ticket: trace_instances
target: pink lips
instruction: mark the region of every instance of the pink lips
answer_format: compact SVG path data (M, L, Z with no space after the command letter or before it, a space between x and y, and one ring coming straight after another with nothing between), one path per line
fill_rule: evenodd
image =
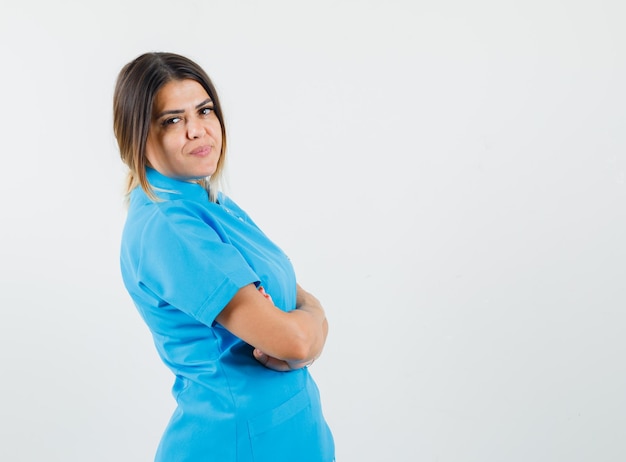
M201 157L206 156L211 152L211 147L209 146L200 146L189 153L190 155L195 156Z

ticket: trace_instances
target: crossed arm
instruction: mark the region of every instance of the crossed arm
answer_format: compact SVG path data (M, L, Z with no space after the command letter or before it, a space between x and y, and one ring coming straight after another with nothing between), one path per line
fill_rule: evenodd
M249 285L240 289L215 320L236 336L255 347L254 355L257 360L269 368L280 371L285 371L298 369L310 364L321 354L328 332L328 325L324 311L318 299L298 285L297 289L296 310L284 312L273 305L271 298L266 296L253 285Z

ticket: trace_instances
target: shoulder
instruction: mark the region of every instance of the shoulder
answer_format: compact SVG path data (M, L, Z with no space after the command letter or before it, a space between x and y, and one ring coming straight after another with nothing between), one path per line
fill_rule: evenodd
M146 218L144 236L153 238L182 240L186 238L197 239L210 239L220 227L220 219L216 214L212 207L185 200L176 200L164 202L155 203L153 212Z
M131 203L129 208L124 231L124 238L130 244L138 245L142 248L152 248L162 246L171 247L172 243L200 238L207 239L213 239L216 229L220 227L213 211L204 204L182 199L176 200L152 201L138 201Z

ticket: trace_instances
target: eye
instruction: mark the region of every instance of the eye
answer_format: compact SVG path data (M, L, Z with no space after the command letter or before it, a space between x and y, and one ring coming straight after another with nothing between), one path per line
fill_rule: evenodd
M214 111L214 107L212 106L205 106L199 110L199 113L202 115L209 115Z
M165 119L162 123L163 126L173 125L179 122L180 122L181 118L179 117L173 117L171 118Z

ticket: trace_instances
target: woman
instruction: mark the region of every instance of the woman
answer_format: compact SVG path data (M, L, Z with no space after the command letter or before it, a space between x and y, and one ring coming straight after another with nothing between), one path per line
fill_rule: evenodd
M173 462L184 461L329 462L334 459L333 437L323 417L317 388L307 368L321 353L329 327L319 301L297 284L294 272L287 256L269 240L241 208L217 189L225 162L226 134L219 98L207 74L193 61L172 53L145 53L126 65L119 74L114 95L114 130L122 159L129 169L128 189L129 207L121 244L121 266L124 284L151 332L159 355L175 376L173 393L178 405L165 431L156 454L156 461Z

